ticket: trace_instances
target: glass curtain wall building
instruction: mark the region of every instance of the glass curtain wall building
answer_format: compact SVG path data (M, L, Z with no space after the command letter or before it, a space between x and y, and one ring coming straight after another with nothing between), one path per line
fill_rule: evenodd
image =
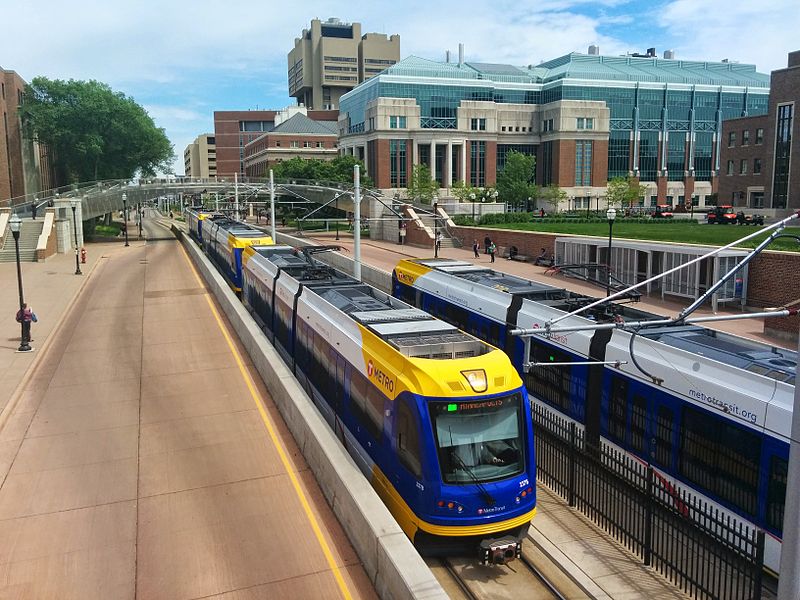
M397 186L401 178L380 167L399 156L389 140L407 140L407 171L420 162L431 166L433 176L446 188L459 179L477 185L492 185L510 150L517 149L537 157L536 181L542 185L554 183L565 189L578 207L583 194L599 195L609 178L632 175L649 187L645 202L664 203L668 196L684 198L687 207L698 194L710 197L720 170L721 123L726 119L767 113L770 76L757 72L753 65L626 56L618 57L572 53L535 66L519 67L501 64L436 62L415 57L405 59L341 97L339 122L341 151L363 157L375 155L376 163L366 167L380 188ZM402 117L407 129L399 129L391 117ZM374 143L376 151L367 150Z

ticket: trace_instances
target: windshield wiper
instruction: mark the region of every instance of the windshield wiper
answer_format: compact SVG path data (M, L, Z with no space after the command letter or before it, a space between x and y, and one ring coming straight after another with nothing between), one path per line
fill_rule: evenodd
M481 495L490 507L495 505L496 501L493 497L481 483L472 470L465 463L462 459L454 449L451 453L451 455L459 464L464 471L471 477L481 494Z

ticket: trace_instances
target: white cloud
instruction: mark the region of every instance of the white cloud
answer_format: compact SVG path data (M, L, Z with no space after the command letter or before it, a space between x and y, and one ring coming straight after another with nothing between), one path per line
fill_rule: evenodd
M720 60L726 58L744 63L755 64L759 71L768 73L772 70L786 67L787 53L800 47L796 33L800 28L800 11L796 0L771 0L767 2L753 2L749 0L706 0L701 4L693 0L676 0L666 4L658 16L658 22L674 39L680 58L703 60Z

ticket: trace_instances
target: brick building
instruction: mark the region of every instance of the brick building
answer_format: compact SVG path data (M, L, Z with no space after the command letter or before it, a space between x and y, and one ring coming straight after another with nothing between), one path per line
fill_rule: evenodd
M271 130L245 145L245 172L248 177L267 177L270 166L276 163L293 158L332 160L338 156L338 141L337 124L332 121L313 121L302 111L277 125Z
M800 173L800 151L793 148L793 140L800 139L800 123L796 117L796 107L800 100L800 50L788 54L788 67L772 72L767 115L723 121L722 130L723 134L722 163L725 169L720 176L719 199L721 203L732 203L738 206L773 209L777 211L800 209L800 178L795 174Z
M302 110L302 107L291 107L284 110L214 111L214 134L216 150L216 159L217 177L233 177L236 172L242 177L245 173L245 146L264 134L272 131L281 120L287 118L290 112ZM318 111L308 110L305 115L312 120L324 122L336 123L338 116L338 111L334 110Z
M0 200L34 194L43 189L51 189L59 185L54 174L50 154L46 146L24 139L19 116L18 109L22 102L26 83L14 70L7 70L0 68Z
M407 58L341 97L339 128L341 150L365 161L368 173L380 188L404 188L413 164L428 164L435 179L446 189L460 179L479 187L493 185L511 149L537 157L536 184L556 184L568 193L571 208L595 208L605 191L607 181L616 176L634 176L648 187L644 204L704 205L706 198L715 192L720 169L721 125L723 119L767 113L769 77L756 71L754 66L723 62L717 63L656 58L654 49L644 56L603 56L592 46L588 55L573 53L535 66L519 67L511 65L465 62L460 50L458 63L432 61L413 57Z

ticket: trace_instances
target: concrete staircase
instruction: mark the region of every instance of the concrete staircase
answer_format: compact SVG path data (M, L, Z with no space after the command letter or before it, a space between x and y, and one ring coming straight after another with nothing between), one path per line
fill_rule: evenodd
M441 248L454 248L459 247L446 228L440 226L437 231L442 234ZM430 228L433 233L434 230L434 216L422 214L419 211L417 214L424 225Z
M28 219L23 219L21 225L20 236L19 240L20 258L20 262L36 262L36 248L39 236L41 235L43 227L43 221L40 219L35 221ZM16 260L15 253L15 246L13 236L9 228L7 228L3 237L3 246L0 250L0 262L13 262Z

